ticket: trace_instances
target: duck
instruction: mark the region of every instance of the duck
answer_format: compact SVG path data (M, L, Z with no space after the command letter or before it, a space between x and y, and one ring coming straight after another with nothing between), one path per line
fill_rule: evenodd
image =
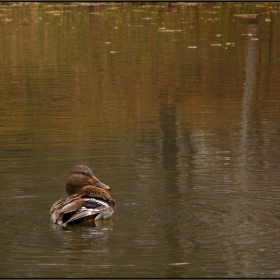
M112 216L116 208L115 200L113 200L108 192L111 188L107 185L103 183L95 177L92 171L88 166L82 165L77 165L72 168L66 179L65 187L68 197L57 201L53 204L50 210L51 219L50 219L53 224L63 225L80 223L88 221L94 221L106 219Z

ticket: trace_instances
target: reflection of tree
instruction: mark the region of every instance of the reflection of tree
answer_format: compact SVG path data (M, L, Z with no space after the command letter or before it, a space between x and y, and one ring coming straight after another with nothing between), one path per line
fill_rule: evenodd
M179 173L177 169L178 159L178 152L179 150L177 142L177 137L176 114L175 104L172 96L168 95L160 100L160 107L159 111L160 119L160 128L162 132L162 154L161 152L162 160L162 166L164 170L164 174L166 182L167 191L174 194L178 191L178 187L176 183Z
M251 141L250 132L252 129L252 99L254 94L256 82L256 70L257 48L256 41L250 37L256 33L256 23L249 23L248 26L247 32L249 36L246 42L245 57L245 72L244 93L241 102L241 118L240 141L240 146L236 153L238 153L236 165L238 166L235 180L240 189L245 195L240 197L237 201L232 200L233 210L238 208L243 211L248 211L247 206L248 208L247 202L248 198L246 192L250 192L250 186L252 182L250 178L249 171L250 165L248 157L250 150L249 142ZM258 268L251 268L250 258L252 257L250 252L244 250L242 259L243 275L246 275L250 270L250 273ZM231 247L236 246L240 241L238 237L232 239L229 248L225 249L229 251ZM229 264L228 269L229 275L234 275L235 271ZM255 241L254 238L246 241L248 245Z
M250 123L251 117L251 102L254 92L255 81L256 67L256 58L257 50L256 41L251 39L249 36L246 45L245 68L245 81L244 94L241 103L241 138L240 136L241 144L239 154L239 162L238 164L240 168L237 181L238 180L240 185L244 188L247 187L243 184L248 184L248 160L248 140L249 132L251 127ZM256 24L248 24L248 34L255 34Z
M174 97L167 93L160 98L160 107L159 111L160 121L160 126L162 133L162 150L161 154L162 158L162 163L163 171L165 182L164 181L167 196L169 194L173 194L174 196L178 196L178 186L177 181L179 173L177 167L178 148L177 141L176 111L175 106ZM166 239L169 245L168 248L170 248L170 260L172 260L178 253L180 245L174 226L173 227L171 223L166 231ZM170 212L172 213L174 206L171 201L171 205L167 205L166 211ZM172 266L171 268L170 275L167 275L167 277L172 277Z

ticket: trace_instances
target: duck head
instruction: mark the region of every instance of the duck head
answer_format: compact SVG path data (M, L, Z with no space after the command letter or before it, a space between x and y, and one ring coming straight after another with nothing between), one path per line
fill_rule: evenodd
M84 165L77 165L70 170L70 173L66 179L66 183L65 188L69 196L73 194L77 193L85 186L90 185L106 190L110 190L110 187L106 185L97 179L90 168Z

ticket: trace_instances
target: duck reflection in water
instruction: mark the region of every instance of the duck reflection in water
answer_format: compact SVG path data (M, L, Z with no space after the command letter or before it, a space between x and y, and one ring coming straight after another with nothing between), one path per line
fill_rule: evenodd
M116 209L115 202L108 193L110 187L104 184L95 177L92 171L89 167L83 165L79 165L72 168L66 180L65 188L69 196L68 198L59 200L53 204L50 211L51 217L51 222L54 224L66 225L67 224L74 224L89 221L99 221L111 217L115 210Z

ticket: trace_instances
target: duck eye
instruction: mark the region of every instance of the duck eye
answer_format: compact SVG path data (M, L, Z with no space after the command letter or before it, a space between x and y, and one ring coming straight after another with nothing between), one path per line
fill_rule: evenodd
M81 173L84 175L86 175L86 173L84 172Z

